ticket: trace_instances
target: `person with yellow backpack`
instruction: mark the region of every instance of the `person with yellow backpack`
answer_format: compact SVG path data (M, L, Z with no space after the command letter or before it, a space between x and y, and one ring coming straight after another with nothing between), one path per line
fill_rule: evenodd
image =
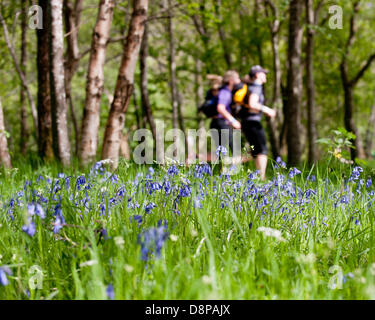
M261 123L262 115L264 114L273 119L276 115L276 111L264 105L265 98L264 97L263 86L267 81L267 75L268 71L257 64L251 68L249 74L249 83L243 83L235 88L233 94L233 101L236 107L238 108L237 115L241 120L242 131L246 138L252 148L251 153L256 162L256 168L259 170L261 179L264 180L267 166L267 156L268 152L265 133Z

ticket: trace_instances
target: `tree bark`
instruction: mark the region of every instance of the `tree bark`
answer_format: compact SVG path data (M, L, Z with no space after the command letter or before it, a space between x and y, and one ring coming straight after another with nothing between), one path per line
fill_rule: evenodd
M171 0L168 0L167 4L168 6L169 16L167 22L167 30L169 42L169 64L170 84L172 104L172 110L173 128L176 129L178 128L178 95L177 88L176 69L175 54L176 54L175 50L174 29L171 6Z
M63 4L61 0L50 0L51 24L51 33L50 52L51 66L50 71L52 111L52 118L53 140L55 154L65 167L66 166L70 165L70 144L67 123L67 112L68 108L66 100L64 68L64 61L63 52L64 48L63 29Z
M125 116L134 88L134 74L144 30L145 22L147 18L148 0L134 0L133 12L128 33L127 39L124 45L123 55L115 90L114 94L114 98L107 121L103 145L102 158L113 160L113 168L117 167L122 134L122 131L124 127Z
M340 66L341 79L344 92L344 106L345 116L344 121L346 130L355 134L356 138L352 142L355 148L351 148L351 158L353 161L357 158L361 159L365 158L365 153L361 137L357 128L355 125L353 117L354 111L354 91L355 87L364 74L370 67L373 61L375 61L375 53L370 56L366 62L354 77L350 79L349 77L348 64L348 58L350 50L354 42L357 31L356 19L360 8L360 0L353 3L353 11L350 23L349 36L347 40L345 49Z
M29 127L28 129L27 119L26 100L25 91L24 87L21 87L20 95L21 113L21 130L20 147L20 151L22 155L26 155L27 151L27 145L29 133ZM21 51L20 66L23 73L26 77L27 49L27 23L28 19L27 14L27 0L22 0L22 11L21 34Z
M2 25L4 31L4 35L5 41L11 55L16 71L19 76L21 83L25 90L26 91L30 106L33 119L34 127L36 135L38 134L38 118L34 100L29 89L25 76L22 71L19 62L17 58L13 47L10 39L6 23L0 11L0 22Z
M90 59L87 78L86 91L86 97L81 132L81 138L79 148L79 157L84 164L94 160L95 159L98 145L98 134L100 122L100 106L104 83L104 67L106 52L106 48L110 33L113 18L114 0L100 0L96 25L93 32L92 38Z
M288 79L287 94L288 104L286 110L285 118L287 122L287 133L288 155L288 163L291 167L299 164L301 160L300 123L300 108L302 93L302 79L301 56L301 47L303 30L301 22L301 19L303 7L303 0L290 0L289 14L290 18L289 25L288 58Z
M39 0L39 5L43 11L43 29L37 29L37 60L38 82L38 128L39 132L38 137L38 146L39 154L42 159L49 160L54 159L52 131L51 101L50 90L50 68L49 45L49 38L50 22L48 13L49 9L48 0Z
M6 168L12 168L11 159L9 153L7 140L5 132L4 119L3 111L2 106L1 99L0 102L0 161L2 165Z
M223 48L224 56L228 69L231 69L232 66L231 51L227 44L226 35L224 30L223 23L220 11L221 4L221 0L215 0L214 2L215 10L217 17L219 21L217 24L219 36Z
M373 138L374 134L375 116L375 104L374 104L371 109L371 112L366 133L365 146L366 157L368 158L372 158L372 154Z
M317 161L317 154L315 146L315 142L317 138L315 116L315 94L314 71L314 42L315 32L314 27L318 21L315 20L313 0L306 0L306 12L307 34L307 40L305 49L306 59L306 80L307 84L306 88L307 100L307 109L308 131L308 161L310 165Z
M152 132L153 138L156 144L156 128L149 99L148 86L148 68L147 64L148 50L148 27L147 22L145 26L140 52L140 68L141 78L140 76L141 82L140 80L142 106L145 114L146 114L147 120Z
M78 43L79 22L82 8L83 0L76 0L75 5L69 0L64 0L64 8L65 26L67 38L67 49L65 63L65 81L66 97L69 108L75 135L75 154L78 154L78 144L79 134L78 123L75 110L74 105L71 94L71 82L74 75L78 68L80 59L80 53Z

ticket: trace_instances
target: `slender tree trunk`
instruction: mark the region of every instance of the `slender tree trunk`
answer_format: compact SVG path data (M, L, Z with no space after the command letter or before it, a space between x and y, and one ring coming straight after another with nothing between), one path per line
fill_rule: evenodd
M0 102L0 161L2 165L6 168L12 168L11 159L9 153L7 140L5 132L4 119L3 111L2 106L1 99Z
M114 0L100 0L96 25L93 32L92 38L90 59L87 78L86 91L86 97L81 132L81 138L79 148L79 157L85 164L95 159L98 145L98 134L100 122L100 106L104 83L104 67L106 52L106 48L110 33L113 18Z
M66 100L64 68L64 60L63 53L64 49L63 26L63 5L61 0L50 0L51 24L51 41L50 46L51 66L50 70L52 110L52 122L54 146L54 150L57 157L65 166L70 165L70 144L67 123L67 114L68 108Z
M314 65L313 67L314 59L314 42L315 32L313 27L316 23L314 15L314 9L313 0L306 0L306 13L307 33L307 41L305 50L306 58L306 79L307 83L306 90L307 95L308 127L308 160L309 164L314 164L317 160L317 154L315 146L315 142L317 138L315 116L315 94L314 71Z
M148 50L148 26L146 22L144 33L140 50L140 68L141 78L140 76L141 82L140 80L142 107L143 109L152 132L153 138L156 144L156 128L149 99L148 86L148 68L147 64Z
M354 133L356 137L352 142L355 148L350 148L351 154L351 158L353 161L357 158L361 159L365 158L362 140L358 130L354 122L353 113L354 115L354 100L353 95L354 89L352 85L348 81L348 72L346 63L343 63L340 68L341 72L342 83L344 92L344 117L345 129L350 132Z
M50 68L49 45L49 29L50 31L49 9L48 0L39 0L39 5L43 11L43 29L37 29L37 59L38 81L38 128L39 132L38 137L38 148L40 157L44 159L49 160L54 158L53 148L52 127L51 105L50 86Z
M21 113L21 129L20 150L22 155L26 155L27 151L27 145L29 133L29 130L27 122L26 97L26 95L24 87L21 87L20 95ZM21 53L20 66L23 73L26 77L27 49L27 23L28 19L27 14L27 0L22 0L22 11L21 34Z
M371 109L371 112L366 133L365 147L366 155L367 158L371 158L372 156L373 137L374 135L375 115L375 104L374 104Z
M21 83L25 90L29 101L30 106L34 124L34 127L36 135L38 134L38 118L34 100L32 96L28 85L25 76L22 71L18 60L16 56L15 51L12 45L9 35L6 23L0 11L0 22L2 25L4 33L5 42L8 48L10 53L17 73L21 81Z
M202 61L198 59L196 59L195 66L196 66L195 77L195 99L197 110L197 115L198 127L203 129L204 125L204 117L202 113L198 111L199 108L204 101L203 76L202 78Z
M171 8L172 4L171 0L168 0L168 4L169 15L167 23L167 30L169 41L169 64L170 84L172 103L172 114L173 128L176 129L178 128L178 96L177 87L176 68L175 53L176 55L175 49L174 30L173 19L172 15L173 15Z
M303 30L301 23L301 19L303 7L303 0L291 0L289 11L290 16L289 27L288 63L288 84L287 88L288 104L286 109L287 133L288 155L288 163L291 167L299 164L301 160L300 121L300 109L302 93L302 79L301 56L301 46Z
M76 0L75 5L69 0L64 0L64 5L65 13L64 11L66 33L67 35L67 50L65 62L65 79L66 97L69 108L75 135L75 154L78 154L78 144L79 134L78 123L75 110L74 105L71 94L71 82L74 75L78 68L80 59L80 53L78 43L78 38L79 24L83 0Z
M115 90L113 103L112 103L108 119L104 137L102 157L104 159L109 159L113 160L113 168L117 167L122 134L122 131L124 127L125 116L134 88L134 74L144 30L145 22L147 18L148 0L134 0L133 12L128 33L127 39L124 46L123 55Z
M217 18L219 21L217 25L218 25L218 31L221 43L223 48L224 56L228 68L229 70L232 66L231 51L227 44L226 35L224 30L223 23L220 11L221 4L221 0L215 0L214 2L215 10Z
M346 130L355 134L356 138L352 142L355 148L356 149L351 149L351 157L353 161L357 158L361 159L365 158L365 154L361 137L359 131L355 125L353 117L354 111L354 100L353 96L355 87L368 69L375 60L375 53L372 54L354 77L350 79L348 68L348 60L349 52L354 42L356 34L358 30L356 21L358 13L360 9L360 0L358 0L353 3L353 11L350 23L349 35L343 56L340 66L341 79L344 92L344 105L345 117L344 121Z

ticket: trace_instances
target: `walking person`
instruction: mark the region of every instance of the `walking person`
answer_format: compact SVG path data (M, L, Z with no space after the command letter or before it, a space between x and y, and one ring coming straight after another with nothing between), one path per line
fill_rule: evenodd
M229 148L233 153L233 129L241 129L241 123L233 117L231 112L232 96L232 91L235 85L241 82L239 75L236 71L231 70L226 72L223 78L223 85L220 89L218 95L217 112L218 114L212 118L210 129L214 129L218 130L218 137L214 137L216 143L216 147L220 146L227 141L222 140L221 134L223 129L227 129L229 134L228 141Z
M265 98L264 97L263 86L267 81L267 75L268 71L260 66L258 65L252 67L249 73L250 81L248 88L248 101L241 110L240 115L242 127L242 130L247 140L252 147L251 153L256 163L256 167L260 173L261 180L265 180L265 176L267 165L267 153L268 153L265 133L261 123L262 113L271 118L276 117L276 111L264 105Z

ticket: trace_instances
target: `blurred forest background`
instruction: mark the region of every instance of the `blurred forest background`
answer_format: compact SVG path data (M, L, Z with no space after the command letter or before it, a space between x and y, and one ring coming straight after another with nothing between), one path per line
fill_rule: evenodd
M273 122L265 122L271 153L287 158L290 165L296 165L304 161L312 163L324 157L325 151L315 140L331 136L331 130L342 127L356 135L352 142L356 147L351 154L352 159L370 159L374 156L375 98L375 6L374 0L197 0L193 1L179 0L127 1L99 0L54 0L48 1L0 0L0 100L3 118L0 113L0 137L1 161L8 167L13 159L36 156L46 160L57 159L68 165L75 157L84 163L104 158L129 157L135 145L129 142L133 131L138 128L153 128L156 120L164 120L167 128L178 127L184 130L210 124L197 110L208 88L206 74L221 74L230 69L237 70L241 76L246 75L252 65L259 64L270 70L266 91L267 105L278 110L278 118ZM33 4L43 7L43 29L35 30L30 27L29 9ZM331 28L340 24L340 11L329 12L332 5L342 8L342 28Z

